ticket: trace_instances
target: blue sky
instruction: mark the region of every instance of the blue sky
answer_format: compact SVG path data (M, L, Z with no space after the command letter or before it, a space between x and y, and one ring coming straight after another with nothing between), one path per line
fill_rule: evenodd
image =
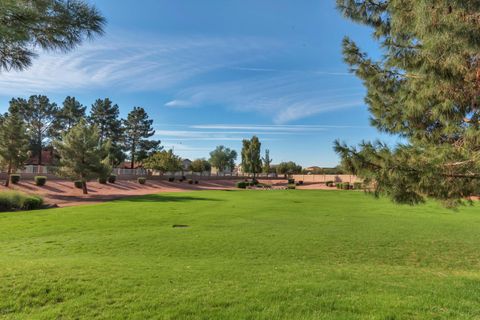
M291 160L306 166L314 165L333 166L339 161L332 149L332 142L338 138L351 144L379 138L395 141L390 137L383 137L369 125L369 117L363 98L365 91L360 81L350 74L341 57L341 39L348 34L365 50L374 55L378 54L369 29L346 20L336 11L334 0L202 0L142 0L92 1L109 20L105 36L86 43L69 54L41 53L28 71L0 74L0 111L5 111L12 97L44 93L60 104L67 95L75 96L85 105L90 106L96 98L109 97L120 106L123 117L135 106L143 106L154 120L157 139L183 157L193 158L208 157L208 153L220 144L240 151L242 139L258 135L262 143L262 149L268 148L275 163Z

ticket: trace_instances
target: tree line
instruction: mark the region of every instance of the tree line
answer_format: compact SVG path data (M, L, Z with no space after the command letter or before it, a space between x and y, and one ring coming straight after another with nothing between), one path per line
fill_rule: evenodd
M10 101L8 112L0 116L0 165L6 170L8 175L23 167L27 159L31 157L36 158L39 165L43 165L42 151L49 148L54 154L55 166L59 175L65 177L85 181L84 191L86 192L86 181L94 177L104 176L110 174L112 168L129 159L133 169L136 162L142 161L161 149L160 141L148 139L155 134L153 122L143 108L135 106L124 120L120 118L119 107L109 99L97 99L91 107L90 114L86 113L86 107L73 97L67 97L60 107L44 95L34 95L27 99L15 98Z

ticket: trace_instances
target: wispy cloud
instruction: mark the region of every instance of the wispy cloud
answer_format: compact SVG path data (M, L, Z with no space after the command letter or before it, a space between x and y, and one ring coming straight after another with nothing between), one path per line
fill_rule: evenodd
M138 91L165 88L170 88L184 80L190 80L197 76L225 68L232 67L253 61L261 60L265 54L278 47L278 43L270 40L251 37L233 37L229 38L207 37L164 37L160 40L144 39L126 36L119 37L111 36L85 45L69 54L42 53L29 70L21 72L0 73L0 94L7 95L54 91L55 92L113 87L125 90ZM178 102L173 102L173 106L178 106Z
M188 108L192 107L227 108L236 112L250 112L270 117L274 124L284 124L323 113L363 105L363 90L359 87L344 87L332 90L327 77L347 76L349 73L318 70L314 68L294 70L281 68L281 63L272 68L269 61L285 54L284 44L268 39L252 37L213 37L199 36L146 39L130 36L115 37L114 35L85 45L68 54L42 53L30 70L23 72L0 73L0 95L10 96L52 92L69 94L83 90L118 90L136 92L161 90L172 98L163 105L169 108Z
M189 107L191 106L191 102L183 100L173 100L166 103L165 104L166 107L179 108L185 107Z

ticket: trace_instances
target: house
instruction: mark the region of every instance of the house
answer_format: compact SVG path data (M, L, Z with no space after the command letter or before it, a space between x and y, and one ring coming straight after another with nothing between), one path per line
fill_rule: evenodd
M183 170L188 171L190 170L190 167L192 163L192 161L188 159L182 159L182 166Z

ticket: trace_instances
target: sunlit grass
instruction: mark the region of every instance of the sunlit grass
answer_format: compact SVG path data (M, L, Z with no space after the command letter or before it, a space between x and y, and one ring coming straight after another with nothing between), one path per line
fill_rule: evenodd
M98 205L30 212L0 213L0 318L13 319L89 319L93 318L176 319L470 319L480 317L480 210L476 207L461 208L458 212L446 210L433 203L417 207L397 206L385 200L375 200L358 191L211 191L153 195Z

